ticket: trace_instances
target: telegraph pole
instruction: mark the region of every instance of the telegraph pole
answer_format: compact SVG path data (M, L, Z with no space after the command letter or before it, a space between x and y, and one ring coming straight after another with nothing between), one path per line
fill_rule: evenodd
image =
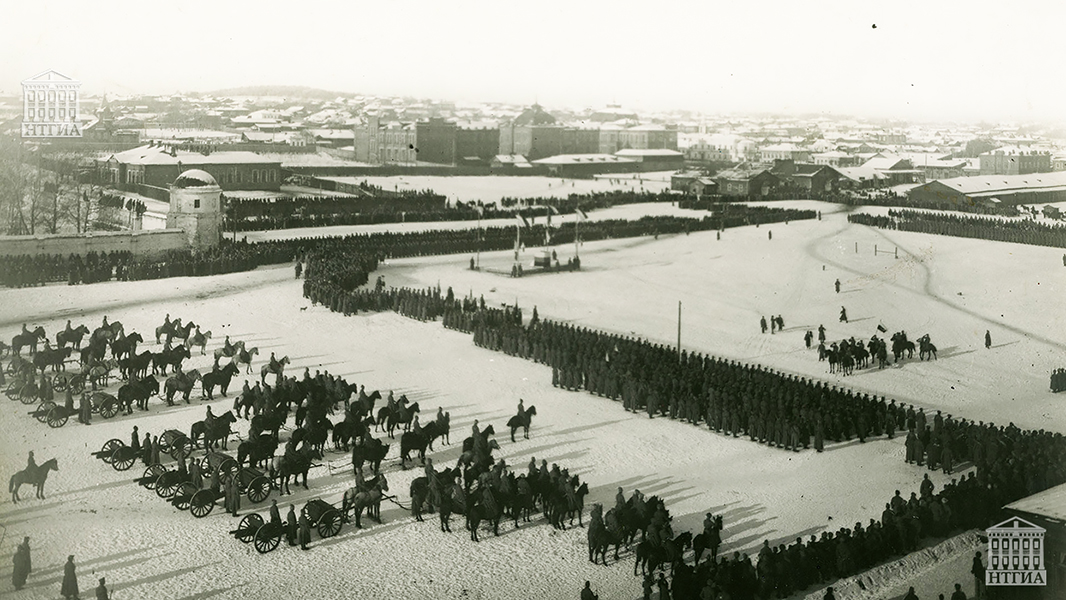
M677 348L679 364L681 360L681 318L682 304L679 299L678 306L678 322L677 343L678 349Z

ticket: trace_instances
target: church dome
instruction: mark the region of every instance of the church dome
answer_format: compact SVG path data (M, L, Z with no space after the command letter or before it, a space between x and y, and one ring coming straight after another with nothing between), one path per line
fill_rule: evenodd
M217 182L213 176L205 171L197 169L192 169L182 172L173 183L173 187L180 188L205 187L218 186Z
M534 104L514 119L513 124L517 126L540 125L551 125L556 123L556 118L552 115L544 110L539 104Z

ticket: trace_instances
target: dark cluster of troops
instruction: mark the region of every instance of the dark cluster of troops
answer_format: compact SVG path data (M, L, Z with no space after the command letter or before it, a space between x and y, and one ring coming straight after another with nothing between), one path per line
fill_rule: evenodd
M219 246L206 252L194 253L189 250L170 250L162 256L153 258L136 258L129 252L96 253L63 255L7 256L0 260L0 284L9 287L24 287L42 285L46 283L65 281L70 285L114 280L132 281L187 276L204 276L252 270L260 265L284 263L293 259L295 242L265 242L256 244L225 242Z
M1064 248L1066 244L1066 225L1060 223L1048 224L1028 219L1008 219L992 217L960 215L907 210L889 210L888 216L879 216L864 214L848 215L849 222L875 226L881 228L971 238Z
M929 478L923 479L920 495L913 493L906 499L898 492L886 503L880 518L812 536L807 541L797 537L793 543L773 546L765 540L754 562L747 554L735 552L730 556L723 555L691 566L683 563L676 563L670 589L674 598L729 598L736 600L783 598L815 586L857 574L888 559L916 550L924 538L949 536L955 532L987 525L994 516L996 506L973 473L968 477L949 483L938 494Z
M83 256L79 254L61 255L29 255L7 256L0 260L0 284L15 288L39 286L49 282L66 280L70 285L110 280L116 272L121 279L132 260L131 252L122 252L98 253L94 251Z
M1062 368L1058 368L1052 372L1050 380L1050 387L1051 391L1057 393L1057 392L1066 391L1066 369Z

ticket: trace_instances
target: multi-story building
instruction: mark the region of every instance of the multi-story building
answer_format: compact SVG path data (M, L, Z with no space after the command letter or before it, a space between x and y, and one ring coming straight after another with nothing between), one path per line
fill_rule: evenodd
M1051 153L1016 147L1002 147L980 155L980 175L1012 175L1048 172L1052 171L1052 160Z
M799 147L791 143L784 143L768 146L760 149L760 153L762 162L772 163L775 160L791 160L797 163L806 163L810 162L810 151Z
M415 124L392 121L384 122L377 116L368 116L366 122L354 127L354 141L355 157L357 161L373 164L415 163L418 159L417 146L417 130Z
M526 156L531 161L550 156L565 154L613 154L619 150L630 149L648 150L653 149L677 150L677 127L654 124L627 127L616 124L606 124L599 126L566 125L558 123L555 117L535 104L513 120L500 126L499 152L503 154L517 154Z

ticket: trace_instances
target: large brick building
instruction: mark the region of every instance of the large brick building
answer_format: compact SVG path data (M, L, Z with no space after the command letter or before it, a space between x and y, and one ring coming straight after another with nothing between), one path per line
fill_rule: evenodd
M628 126L613 124L566 125L558 123L555 117L535 104L511 121L500 126L499 152L503 154L520 154L532 161L551 156L575 154L613 154L621 150L678 150L678 133L676 127L656 124Z
M192 152L161 144L150 144L113 154L97 162L98 181L121 188L128 186L144 185L159 188L166 188L182 173L190 169L198 169L209 173L224 191L237 190L279 190L282 181L281 162L276 159L269 159L251 152L237 151L205 152Z
M1052 172L1052 160L1051 153L1014 147L1003 147L979 155L981 175L1020 175L1032 173Z
M419 162L450 165L473 161L488 162L498 153L499 131L494 124L485 123L462 125L436 117L414 122L384 121L377 116L369 116L364 123L354 127L354 141L355 157L357 161L375 164L413 163Z

